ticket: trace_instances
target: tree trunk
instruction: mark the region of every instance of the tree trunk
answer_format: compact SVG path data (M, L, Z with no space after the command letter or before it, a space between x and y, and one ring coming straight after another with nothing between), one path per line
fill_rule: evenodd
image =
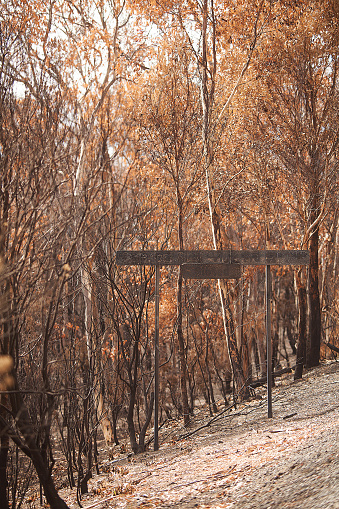
M182 310L182 289L183 281L181 267L179 266L178 282L177 287L177 334L179 351L180 367L180 384L184 421L184 426L188 425L189 421L189 409L187 389L187 367L185 351L185 347L182 324L183 315ZM184 250L183 229L183 204L179 188L179 180L177 178L176 183L176 190L178 213L178 241L180 250ZM179 176L179 169L177 169L177 177Z
M317 366L319 364L320 354L321 332L321 313L320 306L319 283L318 284L319 276L318 245L319 243L319 227L316 226L310 238L310 255L309 278L309 343L306 355L306 366L309 367Z
M249 385L251 383L252 379L252 365L250 360L250 356L249 347L246 334L245 335L242 331L241 336L241 352L242 364L244 375L246 379L246 383Z
M216 69L217 71L215 20L213 9L213 4L211 4L211 13L208 12L208 0L204 0L202 7L202 15L203 19L202 28L201 84L202 124L203 158L205 167L206 183L206 187L213 242L213 246L215 250L220 250L229 248L227 244L227 238L225 230L222 224L222 214L215 197L214 187L210 177L213 173L214 156L212 144L211 120L212 116L214 100ZM232 312L229 300L227 284L224 280L218 280L219 293L220 297L225 334L235 383L240 397L246 400L249 396L249 390L247 386L238 349ZM208 20L213 19L212 26L212 47L208 48ZM211 63L209 60L209 53L211 56Z
M7 498L7 462L9 447L9 437L4 431L0 429L1 438L0 461L0 505L1 509L9 509L8 499Z
M301 280L301 275L300 271L295 271L295 278L297 290L298 298L298 339L296 355L296 367L294 377L295 380L302 378L303 368L306 361L306 314L307 298L306 289Z
M134 368L131 363L128 374L129 378L130 393L128 410L127 417L128 430L129 434L131 447L134 453L137 454L139 450L138 444L136 438L136 433L134 421L134 409L136 401L137 381L137 377L139 358L139 350L138 343L136 340L133 349L133 356Z
M207 327L207 323L206 325L205 337L206 341L205 362L208 380L209 396L209 404L211 411L212 409L214 413L217 413L218 409L215 400L213 385L212 380L211 372L209 364L209 337Z
M261 371L261 366L259 356L259 354L255 330L252 326L251 343L251 348L255 366L256 372L256 376L258 377Z
M24 438L25 442L30 454L31 459L43 488L46 499L51 508L52 509L69 509L66 503L59 496L55 487L51 474L44 461L39 447L36 441L31 421L27 410L24 404L16 383L16 392L11 394L11 400L12 410L16 418L16 423L20 432Z
M147 409L146 410L146 417L145 422L140 432L139 437L139 452L144 452L145 450L145 440L146 432L152 416L154 404L154 396L155 398L154 392L152 392L150 398L149 404Z
M182 326L182 280L181 267L179 267L179 271L177 291L177 318L178 322L177 329L177 334L179 350L180 368L180 384L182 403L183 412L184 420L184 426L188 425L189 421L189 408L187 390L187 370L184 340Z

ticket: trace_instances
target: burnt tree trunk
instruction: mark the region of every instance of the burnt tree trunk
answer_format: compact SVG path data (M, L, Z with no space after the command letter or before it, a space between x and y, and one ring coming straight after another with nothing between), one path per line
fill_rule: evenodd
M202 5L202 27L201 31L202 43L202 52L199 64L201 75L201 86L202 126L203 156L205 170L207 195L214 250L228 249L226 232L222 220L222 214L215 196L214 184L212 179L214 160L214 152L212 139L211 124L213 113L217 67L216 44L216 24L213 3L209 4L208 0L203 0ZM241 399L247 399L250 395L242 368L242 364L237 344L232 311L230 305L227 283L223 280L218 280L219 291L225 335L235 383ZM211 20L212 37L210 42L208 38L208 24Z
M310 248L309 284L309 343L306 355L306 366L309 367L317 366L319 364L320 354L321 330L321 313L320 306L319 283L319 264L318 255L319 233L319 227L316 226L311 235L309 248Z
M7 461L9 449L9 438L7 434L4 430L0 428L1 439L0 460L0 507L3 509L9 509L9 506L7 496Z
M10 397L11 401L12 411L16 418L16 424L25 442L26 447L42 486L48 504L50 505L51 509L69 509L66 503L59 496L49 469L44 460L36 439L35 433L27 410L25 406L20 391L16 382L15 388L15 392L11 393Z
M185 350L185 346L182 323L183 319L182 306L182 293L183 279L181 269L179 265L179 270L177 288L177 334L179 351L180 367L180 384L184 422L185 427L189 422L189 409L187 389L187 367ZM179 186L179 180L177 177L176 182L176 192L178 212L178 241L180 250L184 250L183 229L183 204ZM179 170L177 167L177 176L179 176Z
M187 389L187 369L186 360L184 339L182 325L182 283L183 281L181 272L181 268L179 266L179 272L177 290L177 318L178 322L177 329L177 334L179 351L180 369L180 384L184 422L186 426L189 422L189 409Z
M133 359L128 371L130 393L128 410L127 417L128 431L132 450L136 454L140 452L136 438L136 433L134 421L134 410L136 401L137 383L138 368L139 358L139 350L138 343L135 341L133 349ZM134 367L132 367L134 361Z
M295 272L295 279L297 288L298 300L298 338L296 356L296 367L294 377L295 380L302 378L303 368L306 361L306 318L307 300L306 289L304 285L302 284L300 271Z
M251 385L250 384L252 380L252 365L250 360L249 343L248 345L247 335L242 332L241 337L241 354L243 370L247 385Z
M207 374L208 380L208 384L210 400L209 402L210 408L216 414L218 410L215 399L213 386L211 372L209 364L209 337L208 333L207 324L206 325L205 338L206 342L205 359L205 363Z

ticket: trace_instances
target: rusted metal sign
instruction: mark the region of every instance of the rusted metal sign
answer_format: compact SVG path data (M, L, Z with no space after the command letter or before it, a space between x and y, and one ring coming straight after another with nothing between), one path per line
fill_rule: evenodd
M157 265L161 266L172 265L195 264L212 264L216 263L227 264L256 265L305 265L309 264L309 251L305 250L227 250L222 251L212 250L195 250L191 251L118 251L116 255L116 263L119 265Z
M187 279L239 279L241 276L241 264L214 263L215 264L185 264L181 265L182 276Z

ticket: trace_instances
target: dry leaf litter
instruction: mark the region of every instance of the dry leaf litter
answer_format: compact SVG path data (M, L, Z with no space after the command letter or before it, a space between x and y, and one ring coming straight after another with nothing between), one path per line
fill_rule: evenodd
M167 436L157 452L150 451L143 454L106 462L104 473L94 477L90 482L90 493L82 498L82 506L86 509L181 508L189 509L193 508L280 509L339 509L339 362L327 361L320 366L305 373L302 381L293 382L293 375L287 375L277 382L273 392L273 419L267 418L267 405L265 391L261 389L262 399L256 399L225 412L208 425L210 417L201 412L193 421L189 429L184 430L174 423L172 428L162 429L162 436ZM71 509L78 508L75 490L62 490L60 493Z

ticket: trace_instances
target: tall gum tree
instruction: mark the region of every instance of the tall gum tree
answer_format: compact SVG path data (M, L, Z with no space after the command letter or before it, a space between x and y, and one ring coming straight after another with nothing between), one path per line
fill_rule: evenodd
M286 235L289 245L302 249L308 247L310 251L309 282L309 338L306 355L300 351L298 364L303 363L310 367L319 364L321 337L321 309L319 287L319 241L323 222L328 213L329 197L336 192L338 136L338 49L332 45L333 31L323 24L323 6L317 4L286 9L284 16L276 21L275 28L265 38L261 53L257 54L255 82L261 88L251 93L258 98L255 122L258 128L251 133L255 144L262 144L278 181L285 181L286 197L289 201L289 210L293 212L290 218L296 218L297 230L292 229L286 218L280 218L282 238ZM305 305L304 286L297 272L296 277L300 305ZM305 334L305 311L299 320L304 331L300 337L301 341Z
M189 227L187 219L190 214L199 187L202 179L202 174L198 160L201 149L201 144L199 136L199 128L201 113L199 105L199 91L197 85L191 78L192 66L191 55L185 46L183 40L176 35L177 30L171 29L167 35L168 40L163 39L164 44L163 49L158 52L158 62L156 70L148 76L148 86L144 88L143 98L144 106L140 118L140 142L144 145L143 149L147 155L145 159L157 167L156 176L163 181L172 198L170 205L175 208L176 224L175 232L176 238L170 238L170 243L180 250L185 250L186 231ZM187 368L186 349L183 328L183 280L180 266L177 281L177 312L176 325L180 364L180 383L183 413L185 426L189 423L189 406L187 392Z
M232 248L227 235L223 216L215 189L214 177L216 156L220 147L220 140L227 127L229 108L248 69L255 47L267 20L264 1L257 8L253 4L250 17L244 15L242 7L238 10L232 5L220 5L208 0L204 1L195 13L200 39L200 45L195 45L187 29L186 33L196 58L201 91L202 119L203 164L205 175L206 191L214 250L223 250ZM225 333L227 340L228 350L236 387L241 398L247 398L249 394L237 343L235 324L229 294L229 284L223 280L218 280L218 285ZM227 60L226 40L231 40L234 35L226 25L229 20L233 29L241 27L237 23L246 18L245 29L240 36L239 41L243 37L249 46L244 52L242 47L236 56L238 69L227 84L221 84L218 78L218 72L223 68L219 64L220 60ZM224 94L219 88L224 85ZM182 16L180 23L184 24Z
M201 2L158 2L150 7L147 14L158 27L160 32L168 26L178 26L185 33L188 46L196 62L196 79L201 88L200 101L202 112L201 129L203 166L205 175L207 200L209 210L212 238L213 249L228 249L230 244L225 231L224 220L214 188L215 160L220 144L221 133L226 129L230 105L248 69L256 43L269 17L270 9L270 2L252 3L246 6L236 5L232 2L216 2L205 0ZM239 392L243 391L243 396L248 397L248 392L237 345L234 322L229 299L228 285L223 281L219 281L218 285L226 338L236 385ZM227 79L222 82L219 72L223 69L220 62L230 60L236 55L237 65L233 66L233 74L227 69ZM145 8L142 0L138 5Z

